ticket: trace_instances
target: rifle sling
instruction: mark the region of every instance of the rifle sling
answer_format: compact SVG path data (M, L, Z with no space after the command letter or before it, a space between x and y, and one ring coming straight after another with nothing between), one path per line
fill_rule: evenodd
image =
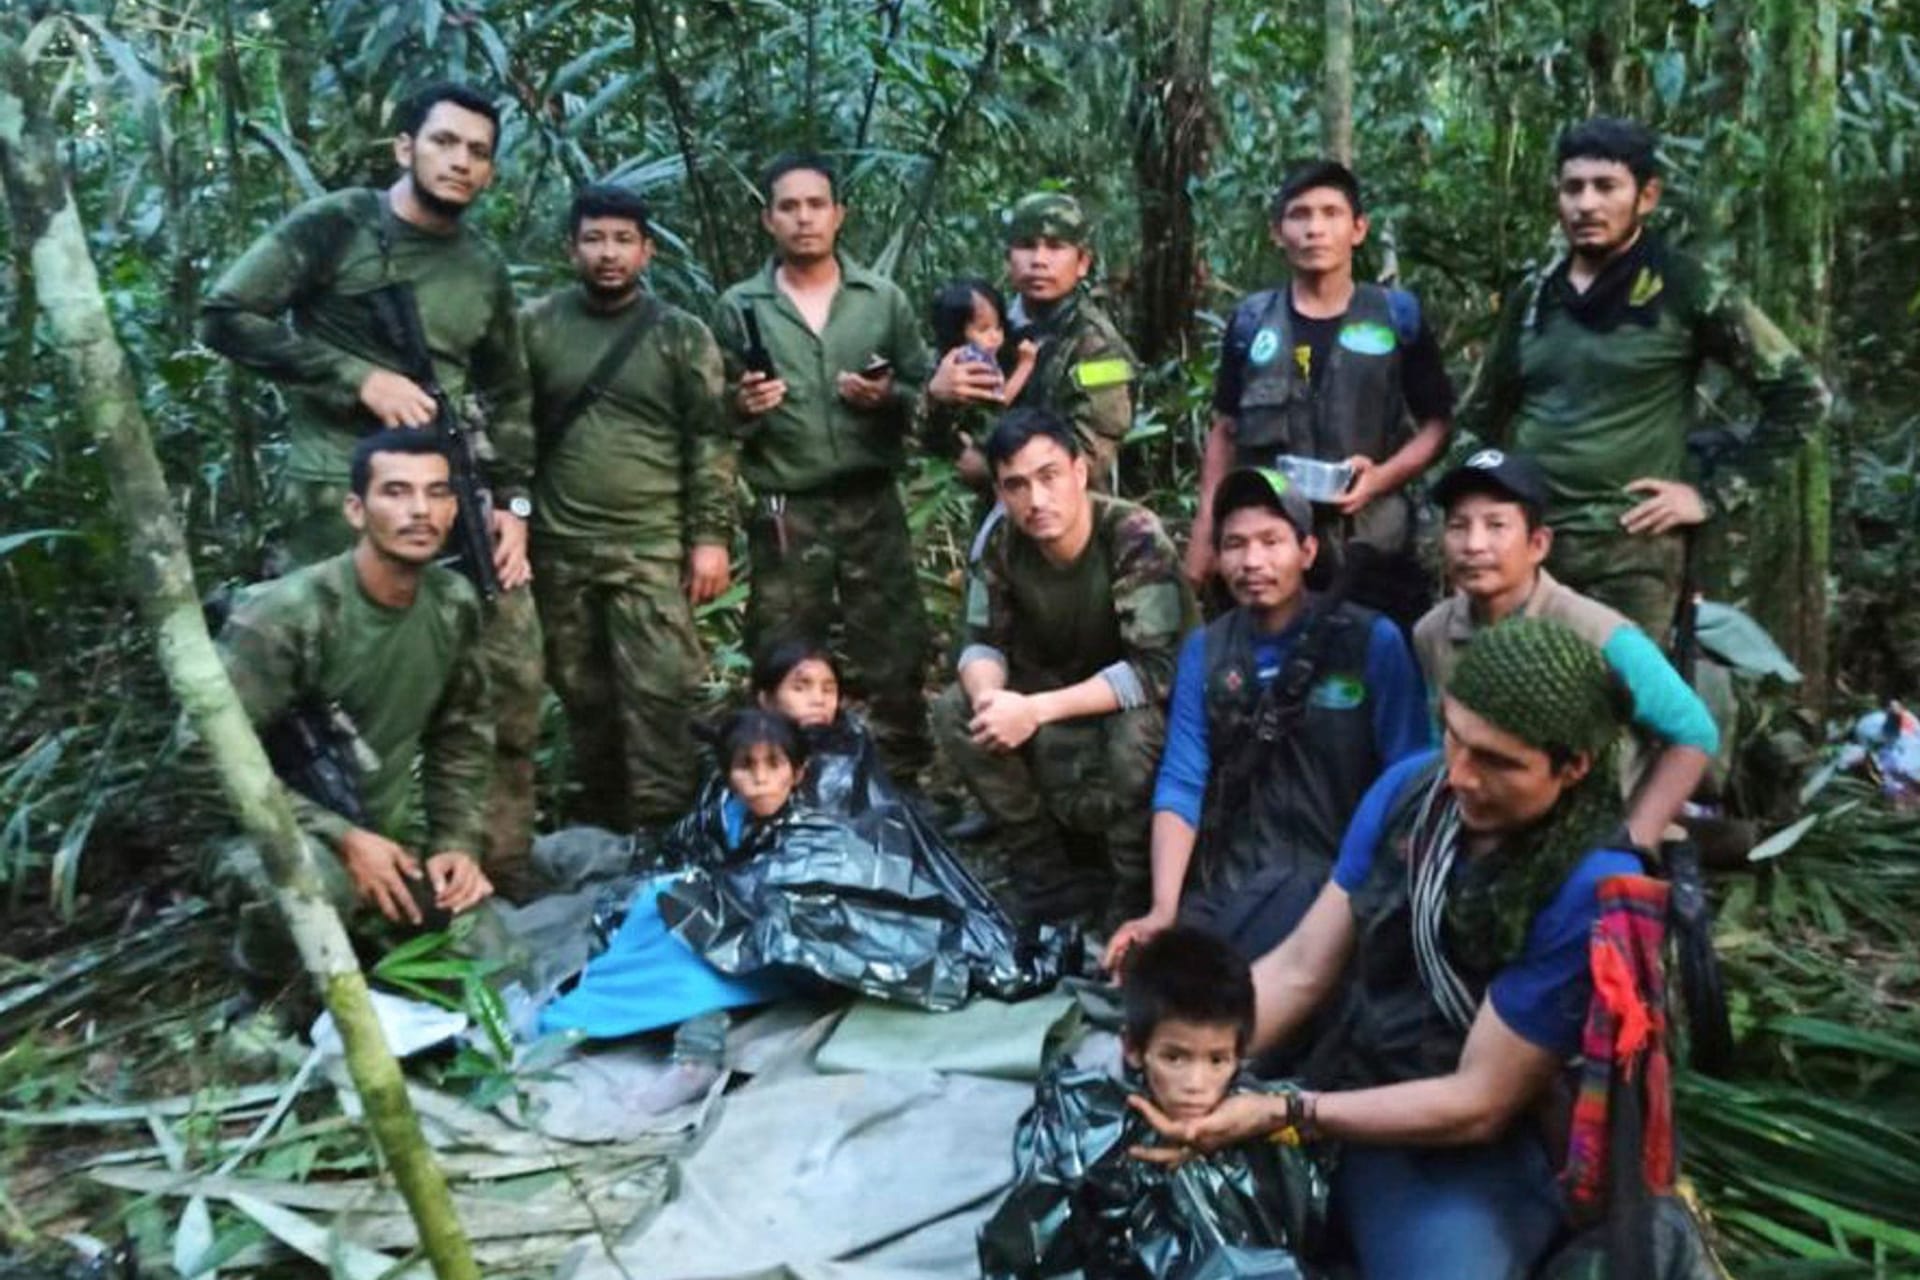
M593 368L585 382L557 410L542 421L538 437L539 452L542 457L550 456L579 417L600 398L641 341L664 318L665 307L650 295L642 294L633 305L633 311L616 337Z

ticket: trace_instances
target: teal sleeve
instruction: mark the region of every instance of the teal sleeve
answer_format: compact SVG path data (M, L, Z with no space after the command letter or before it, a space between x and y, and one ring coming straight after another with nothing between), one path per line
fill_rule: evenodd
M1701 698L1686 684L1653 641L1636 626L1622 625L1613 632L1602 649L1604 657L1632 694L1634 705L1633 722L1635 727L1672 746L1694 747L1711 756L1719 746L1719 730Z

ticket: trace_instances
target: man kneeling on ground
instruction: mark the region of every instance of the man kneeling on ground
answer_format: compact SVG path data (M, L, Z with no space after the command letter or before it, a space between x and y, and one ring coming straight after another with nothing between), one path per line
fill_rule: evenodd
M1258 1006L1255 1051L1275 1046L1332 996L1344 972L1335 1022L1313 1047L1304 1076L1311 1089L1277 1097L1235 1095L1206 1117L1181 1121L1147 1109L1156 1129L1179 1146L1143 1153L1166 1162L1284 1130L1345 1144L1334 1184L1334 1217L1368 1280L1442 1276L1527 1276L1561 1229L1562 1209L1533 1111L1578 1046L1591 995L1588 955L1600 881L1642 869L1626 845L1611 758L1628 714L1624 690L1598 651L1561 623L1521 618L1486 630L1463 656L1444 699L1444 756L1414 757L1387 771L1370 791L1348 830L1333 877L1298 928L1254 967Z
M331 806L288 787L304 835L320 845L312 859L337 910L349 918L363 904L398 926L420 926L433 915L466 911L493 893L477 859L493 750L486 681L477 646L482 617L478 596L461 575L434 563L457 512L447 458L430 432L394 428L362 438L354 452L344 513L358 536L352 550L251 589L220 635L226 667L249 718L270 744L293 716L319 724L318 739L338 730L346 784ZM243 843L223 849L213 873L214 890L242 909L234 955L243 970L264 977L286 971L293 964L256 848ZM424 782L425 831L420 831L414 793L416 765ZM430 853L422 859L409 850L423 833Z
M1152 511L1089 491L1089 468L1079 440L1064 418L1044 409L1017 409L1002 416L985 449L1008 518L990 533L969 586L957 682L934 705L935 737L951 764L1007 838L1017 896L1016 913L1038 920L1104 913L1108 926L1144 911L1148 897L1147 833L1149 803L1166 725L1165 707L1180 639L1195 620L1195 607L1171 542ZM1062 841L1077 837L1097 846L1075 865Z

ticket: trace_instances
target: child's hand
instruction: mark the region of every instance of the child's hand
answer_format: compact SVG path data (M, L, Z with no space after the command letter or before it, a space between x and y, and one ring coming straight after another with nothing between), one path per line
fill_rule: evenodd
M1030 368L1037 358L1039 345L1034 339L1023 339L1018 344L1015 351L1015 369L1023 369Z
M1152 1163L1175 1167L1194 1157L1264 1137L1279 1129L1284 1121L1284 1100L1277 1096L1253 1093L1232 1093L1208 1114L1191 1120L1177 1121L1166 1116L1152 1101L1138 1094L1129 1096L1128 1103L1168 1142L1164 1145L1131 1147L1128 1153L1135 1158Z

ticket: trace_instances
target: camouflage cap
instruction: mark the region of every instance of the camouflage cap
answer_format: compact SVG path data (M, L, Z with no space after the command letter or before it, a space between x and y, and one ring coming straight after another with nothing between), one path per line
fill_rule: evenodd
M1076 198L1063 192L1043 191L1029 194L1015 203L1005 216L1009 242L1047 237L1082 246L1090 245L1091 230L1085 212Z

